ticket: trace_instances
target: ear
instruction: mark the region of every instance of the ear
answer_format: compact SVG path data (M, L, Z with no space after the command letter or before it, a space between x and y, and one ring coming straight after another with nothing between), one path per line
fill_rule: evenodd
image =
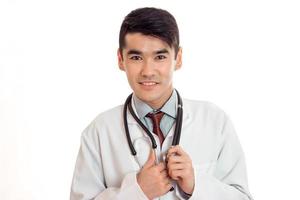
M175 70L177 70L181 68L182 64L182 49L183 48L179 47L178 52L176 57L176 61Z
M120 70L125 71L124 63L122 55L122 51L121 53L122 50L118 49L117 52L118 61L118 65Z

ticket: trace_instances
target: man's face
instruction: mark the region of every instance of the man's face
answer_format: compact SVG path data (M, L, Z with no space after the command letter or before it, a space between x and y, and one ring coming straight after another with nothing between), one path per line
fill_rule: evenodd
M158 109L168 100L173 90L172 80L173 72L181 67L181 48L179 51L175 60L175 50L172 48L165 42L158 38L151 36L147 36L140 33L130 33L125 36L125 46L122 52L123 58L119 50L118 53L119 68L126 72L128 81L136 96L145 102L153 108Z

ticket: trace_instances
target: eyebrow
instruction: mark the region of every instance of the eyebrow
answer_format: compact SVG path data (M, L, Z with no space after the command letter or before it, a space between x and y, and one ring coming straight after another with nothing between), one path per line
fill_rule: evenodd
M132 49L128 51L127 54L128 55L136 54L137 55L141 55L142 53L142 51L134 49ZM169 54L169 51L166 49L162 49L160 50L156 51L152 54Z
M166 49L162 49L157 51L156 50L155 54L166 54L164 53L169 54L169 51Z
M127 54L128 55L135 54L140 55L143 53L141 51L133 49L132 49L128 51Z

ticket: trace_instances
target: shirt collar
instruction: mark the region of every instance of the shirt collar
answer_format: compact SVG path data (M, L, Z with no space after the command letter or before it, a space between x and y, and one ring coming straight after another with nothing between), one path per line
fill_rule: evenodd
M175 91L174 89L170 97L160 110L161 111L175 119L176 117L176 111L177 95ZM149 112L156 112L156 111L143 101L140 99L134 94L133 97L133 101L135 105L137 113L140 119L144 118Z

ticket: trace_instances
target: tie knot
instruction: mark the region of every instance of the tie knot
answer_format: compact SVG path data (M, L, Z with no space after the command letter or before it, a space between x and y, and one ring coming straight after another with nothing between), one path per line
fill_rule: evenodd
M160 122L164 114L163 112L159 111L160 112L153 113L149 113L145 116L151 118L154 124L160 124Z

